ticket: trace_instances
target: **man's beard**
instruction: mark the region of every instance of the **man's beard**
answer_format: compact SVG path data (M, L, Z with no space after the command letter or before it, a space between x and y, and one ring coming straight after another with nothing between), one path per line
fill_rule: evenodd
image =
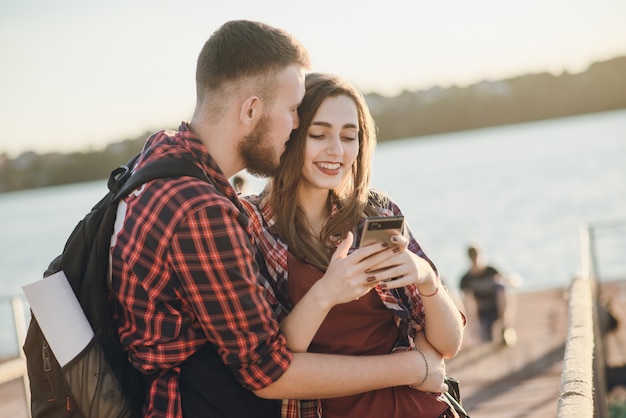
M270 177L276 174L278 170L280 156L277 156L270 137L270 120L267 115L263 115L257 123L252 133L245 137L238 145L237 150L248 172L259 177Z

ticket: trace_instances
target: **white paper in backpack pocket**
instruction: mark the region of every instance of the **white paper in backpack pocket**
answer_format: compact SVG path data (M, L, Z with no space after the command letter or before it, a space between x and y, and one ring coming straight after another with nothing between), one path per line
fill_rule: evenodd
M84 349L93 337L94 333L64 273L61 271L23 287L24 293L34 315L53 353L62 367L70 361Z

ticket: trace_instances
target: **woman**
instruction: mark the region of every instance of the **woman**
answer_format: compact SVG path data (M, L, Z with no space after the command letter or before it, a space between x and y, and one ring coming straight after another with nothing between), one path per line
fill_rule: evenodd
M281 318L281 326L291 350L358 355L386 354L395 350L420 349L419 344L431 344L445 359L454 356L462 343L464 320L441 283L435 269L407 229L405 236L395 236L395 254L372 268L367 279L351 276L344 249L353 244L353 237L358 237L366 217L401 215L400 209L384 195L369 189L371 156L375 143L374 124L362 95L346 82L334 76L322 74L309 74L306 80L306 94L299 109L300 125L292 134L282 158L279 172L271 178L265 191L259 196L248 197L244 204L249 212L256 242L266 263L260 263L267 279L268 298ZM404 417L440 417L455 416L442 395L420 392L418 384L319 401L323 417ZM417 330L423 330L426 338L414 339Z

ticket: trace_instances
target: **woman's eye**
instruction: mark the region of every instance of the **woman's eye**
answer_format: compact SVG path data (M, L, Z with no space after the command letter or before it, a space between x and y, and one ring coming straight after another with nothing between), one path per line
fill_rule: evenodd
M310 137L314 139L323 139L324 137L324 135L322 134L317 135L315 134L309 134Z
M353 130L346 130L348 131L344 131L342 136L342 140L347 141L353 141L358 140L358 132L356 132Z

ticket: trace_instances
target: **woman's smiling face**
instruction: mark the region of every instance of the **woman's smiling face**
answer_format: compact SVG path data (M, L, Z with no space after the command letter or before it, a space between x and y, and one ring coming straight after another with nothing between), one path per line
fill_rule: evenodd
M309 190L322 189L326 191L337 188L351 172L353 164L359 154L359 123L357 106L352 99L344 95L340 95L326 98L320 106L307 130L303 176L300 188Z

